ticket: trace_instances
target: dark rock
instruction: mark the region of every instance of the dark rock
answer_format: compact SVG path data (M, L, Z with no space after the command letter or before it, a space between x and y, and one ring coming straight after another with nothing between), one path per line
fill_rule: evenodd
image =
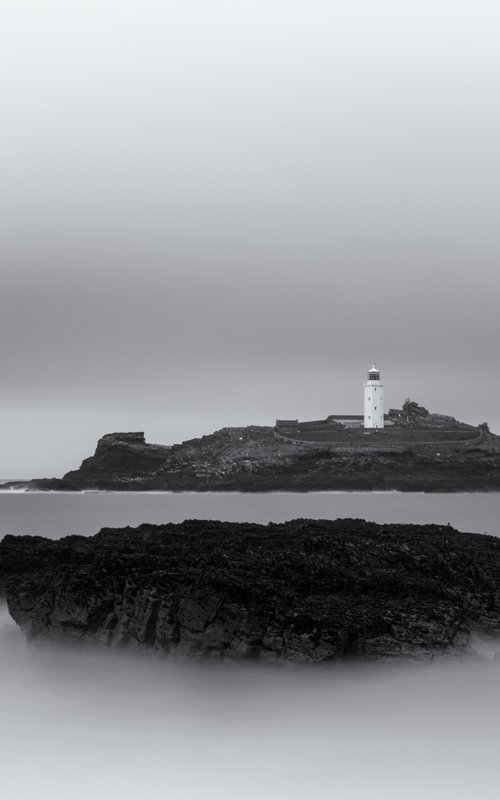
M429 411L425 407L418 405L419 404L407 398L404 403L402 409L404 415L411 417L425 417L429 416Z
M302 424L294 437L305 436L305 442L284 438L270 427L252 426L237 428L224 428L212 434L169 447L145 443L144 433L114 433L102 437L93 456L83 461L79 469L66 473L62 479L43 479L29 482L28 489L65 490L92 489L114 490L261 491L367 490L394 489L405 491L463 491L500 489L500 439L482 426L475 428L437 414L416 415L396 420L393 426L372 436L360 431L350 431L337 424L327 424L328 431L324 434L321 421ZM332 441L323 441L323 436L333 437Z
M70 483L81 481L82 477L91 482L103 477L108 480L113 478L124 479L150 475L163 465L170 449L170 447L145 443L144 432L108 433L100 439L93 457L84 460L79 469L67 473L62 479Z
M92 538L73 536L56 541L26 536L6 536L0 544L0 574L11 614L30 640L98 643L112 647L139 649L181 657L239 659L301 663L343 659L427 659L444 655L457 657L478 651L478 642L493 650L500 630L500 538L458 532L449 526L379 525L361 520L297 520L282 524L257 525L194 520L161 526L143 525L135 529L104 529Z

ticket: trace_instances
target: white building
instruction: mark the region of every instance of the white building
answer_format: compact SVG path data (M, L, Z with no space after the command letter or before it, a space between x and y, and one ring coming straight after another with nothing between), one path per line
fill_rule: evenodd
M383 385L380 379L380 372L374 363L368 373L367 380L364 384L364 429L383 428L384 426L383 393Z

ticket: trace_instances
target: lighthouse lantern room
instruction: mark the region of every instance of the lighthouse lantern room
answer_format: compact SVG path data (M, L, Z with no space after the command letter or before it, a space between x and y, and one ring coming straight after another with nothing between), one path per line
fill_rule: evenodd
M380 379L380 372L374 363L372 367L368 372L367 380L364 384L364 429L376 429L384 427L383 394L383 385Z

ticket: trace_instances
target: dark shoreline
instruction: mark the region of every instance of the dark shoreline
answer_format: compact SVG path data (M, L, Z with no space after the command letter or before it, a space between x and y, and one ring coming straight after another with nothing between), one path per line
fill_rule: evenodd
M431 494L460 494L465 493L482 494L500 492L500 483L487 483L477 486L472 485L473 481L465 481L459 484L423 484L419 483L400 485L395 484L366 486L358 483L310 486L254 485L249 486L238 484L221 484L197 486L186 486L179 488L174 486L152 487L145 485L138 486L127 482L110 484L106 482L96 485L68 485L62 480L42 479L29 481L24 484L0 486L0 493L92 493L116 492L141 493L174 493L178 494L189 493L216 493L269 494L274 493L297 494L320 493L387 493L396 492L406 494L418 493Z

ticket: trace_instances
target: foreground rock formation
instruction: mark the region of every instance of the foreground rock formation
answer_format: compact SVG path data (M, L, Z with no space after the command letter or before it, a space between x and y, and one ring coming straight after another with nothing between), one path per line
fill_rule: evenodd
M449 526L379 525L361 520L298 520L282 524L261 525L195 521L159 526L103 530L92 538L73 536L56 541L27 536L6 536L0 544L0 578L11 614L30 640L100 643L110 647L139 649L182 657L203 657L301 663L346 659L427 659L444 654L459 657L477 650L475 642L494 637L500 630L500 538L458 532Z
M62 479L34 480L27 485L32 489L61 490L99 489L118 490L264 491L273 490L298 491L329 490L474 491L500 490L500 437L490 433L486 425L474 428L447 417L425 413L418 407L394 413L394 427L365 437L362 431L337 430L332 438L330 422L292 431L291 438L270 427L225 428L210 435L168 447L145 443L143 432L108 434L99 440L94 456L84 460L79 469L68 472ZM317 441L300 441L300 435L306 439L317 437Z

